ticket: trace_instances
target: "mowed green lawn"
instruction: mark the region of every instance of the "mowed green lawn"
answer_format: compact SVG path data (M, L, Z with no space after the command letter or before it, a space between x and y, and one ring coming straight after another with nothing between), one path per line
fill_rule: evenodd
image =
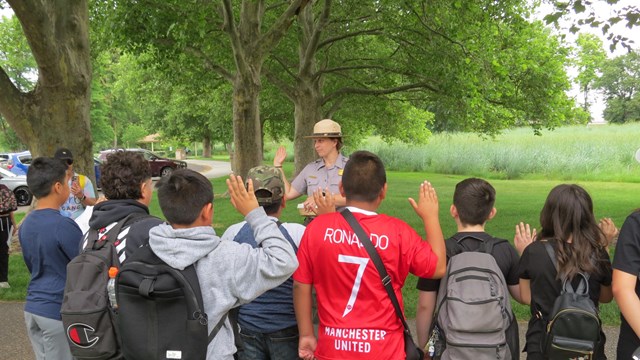
M497 192L496 207L498 211L497 216L487 224L487 231L495 236L513 240L514 225L521 221L528 222L537 228L540 210L550 189L559 184L559 181L537 180L490 180ZM462 176L407 172L388 172L388 194L379 211L405 220L420 233L424 235L424 230L421 222L407 201L407 197L416 197L419 184L424 180L428 180L434 184L440 200L440 220L446 237L456 232L455 224L449 214L449 209L455 184L466 177ZM577 182L586 188L594 199L596 218L611 217L619 227L629 213L640 206L640 200L636 194L640 193L640 184L634 183L600 182ZM219 235L230 225L242 220L242 216L237 213L224 195L226 188L223 177L212 180L216 197L215 202L214 227ZM10 261L10 281L12 289L0 290L0 300L24 300L28 278L28 273L20 255L12 255ZM414 317L418 294L415 288L416 278L412 276L407 281L403 290L407 317ZM606 304L601 306L603 322L610 325L619 323L619 313L615 304ZM285 210L282 221L301 222L302 218L297 214L296 205L302 199L291 203ZM517 304L515 308L519 319L524 320L529 319L529 308ZM152 214L163 217L155 198L151 206ZM290 163L287 171L292 172Z

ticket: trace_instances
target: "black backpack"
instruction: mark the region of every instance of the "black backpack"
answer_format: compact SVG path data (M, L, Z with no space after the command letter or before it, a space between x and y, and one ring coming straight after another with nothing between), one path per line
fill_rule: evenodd
M577 289L573 288L571 279L564 279L561 293L556 299L547 320L542 345L543 354L550 360L584 357L588 359L592 358L600 339L601 323L597 308L589 296L589 274L578 273L580 280ZM553 247L545 241L545 248L554 265L558 269L557 261Z
M72 354L77 360L88 359L96 360L117 359L122 359L116 328L116 313L110 306L107 293L108 271L110 267L120 267L119 261L114 243L123 226L132 221L148 217L148 214L134 213L117 222L106 234L102 233L104 229L96 230L91 228L84 237L87 244L82 252L67 265L67 275L61 311L62 320Z
M208 345L223 325L228 315L222 317L209 335L208 330L208 318L204 310L201 292L195 268L192 264L183 270L178 270L168 265L153 253L151 247L147 245L137 250L120 269L116 279L116 296L119 309L118 320L118 327L122 345L122 352L127 360L146 359L205 359Z

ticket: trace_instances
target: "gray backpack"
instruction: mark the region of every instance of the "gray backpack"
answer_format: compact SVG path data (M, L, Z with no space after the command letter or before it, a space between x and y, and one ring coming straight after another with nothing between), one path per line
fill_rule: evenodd
M476 360L491 359L517 359L518 347L518 338L517 327L511 307L509 291L502 273L491 253L494 246L507 240L490 238L486 239L471 237L482 243L477 251L470 251L461 244L462 240L470 238L465 236L458 239L454 237L456 247L448 251L449 259L446 273L441 282L437 297L436 324L444 338L445 348L441 355L441 359L472 359Z

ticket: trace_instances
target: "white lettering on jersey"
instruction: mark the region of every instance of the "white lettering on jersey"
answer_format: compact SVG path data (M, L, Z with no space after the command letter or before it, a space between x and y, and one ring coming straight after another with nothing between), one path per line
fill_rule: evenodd
M324 327L324 334L334 338L334 347L336 350L353 352L367 353L371 352L371 341L381 341L385 340L386 331L377 329L342 328Z
M324 241L334 244L347 244L351 246L355 245L361 248L363 246L360 242L357 236L354 232L341 229L327 228L324 237ZM382 235L371 233L369 236L374 246L378 249L382 250L386 250L389 246L389 237L386 235Z

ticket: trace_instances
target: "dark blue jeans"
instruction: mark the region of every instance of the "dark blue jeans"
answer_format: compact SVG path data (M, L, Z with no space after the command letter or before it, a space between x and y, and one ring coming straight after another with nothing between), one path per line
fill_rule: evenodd
M299 334L296 326L271 333L259 333L250 331L244 328L240 329L240 337L242 341L242 350L238 352L238 360L295 360L299 359L298 354L298 346Z

